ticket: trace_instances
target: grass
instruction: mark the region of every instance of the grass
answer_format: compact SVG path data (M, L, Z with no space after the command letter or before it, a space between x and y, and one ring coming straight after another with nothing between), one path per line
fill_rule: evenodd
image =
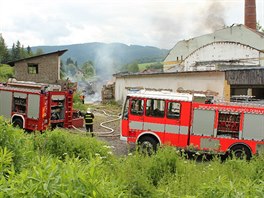
M152 198L160 197L199 197L203 198L220 197L263 197L264 187L264 156L258 156L253 158L250 162L241 160L230 159L223 163L217 158L207 162L193 160L189 160L184 156L180 155L176 149L172 147L161 147L156 154L151 156L145 156L135 152L125 156L119 157L112 155L110 148L103 143L93 138L84 135L72 134L64 130L58 129L44 133L24 134L23 131L14 128L1 119L0 122L0 197L104 197L108 198L123 197L148 197Z

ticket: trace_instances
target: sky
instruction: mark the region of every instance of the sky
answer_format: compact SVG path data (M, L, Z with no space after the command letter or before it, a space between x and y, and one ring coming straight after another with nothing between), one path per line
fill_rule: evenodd
M212 32L217 29L234 24L244 24L244 0L0 0L0 32L8 47L12 47L12 44L18 41L25 46L60 45L95 42L111 43L116 42L131 45L153 46L166 49L170 49L179 41ZM257 12L257 20L264 28L264 0L256 0Z

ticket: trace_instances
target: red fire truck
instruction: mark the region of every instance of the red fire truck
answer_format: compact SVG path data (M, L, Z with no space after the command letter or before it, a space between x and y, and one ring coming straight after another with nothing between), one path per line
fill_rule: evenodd
M46 130L50 125L52 129L57 126L68 128L72 127L73 101L73 92L70 90L61 91L59 85L49 85L45 84L16 81L17 82L10 82L6 84L2 84L0 87L0 115L5 117L6 119L10 119L11 123L16 126L30 131L35 130L41 131Z
M137 143L143 148L148 148L156 150L158 145L167 144L189 151L213 152L226 156L231 153L238 157L246 156L248 160L253 154L260 153L264 153L264 106L245 103L233 103L229 102L221 103L216 103L208 102L205 96L201 95L156 91L146 91L142 90L127 95L122 114L121 139L125 140L130 143Z

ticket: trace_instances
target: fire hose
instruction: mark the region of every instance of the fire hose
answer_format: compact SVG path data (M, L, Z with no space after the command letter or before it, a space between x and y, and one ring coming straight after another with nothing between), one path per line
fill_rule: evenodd
M122 116L107 114L103 109L102 111L106 116L111 117L118 117L116 118L111 120L105 121L100 123L100 126L108 130L111 130L107 132L102 132L96 131L98 132L91 132L94 134L99 137L117 137L121 135L119 134L112 134L114 133L114 129L106 126L103 124L105 124L119 120L121 117ZM73 126L73 128L81 132L87 132L80 129Z

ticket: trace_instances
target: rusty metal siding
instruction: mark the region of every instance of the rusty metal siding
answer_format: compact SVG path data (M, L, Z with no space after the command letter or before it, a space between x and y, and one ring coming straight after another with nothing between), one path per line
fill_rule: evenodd
M263 85L264 83L264 69L253 69L249 70L231 71L226 71L226 79L230 85Z

